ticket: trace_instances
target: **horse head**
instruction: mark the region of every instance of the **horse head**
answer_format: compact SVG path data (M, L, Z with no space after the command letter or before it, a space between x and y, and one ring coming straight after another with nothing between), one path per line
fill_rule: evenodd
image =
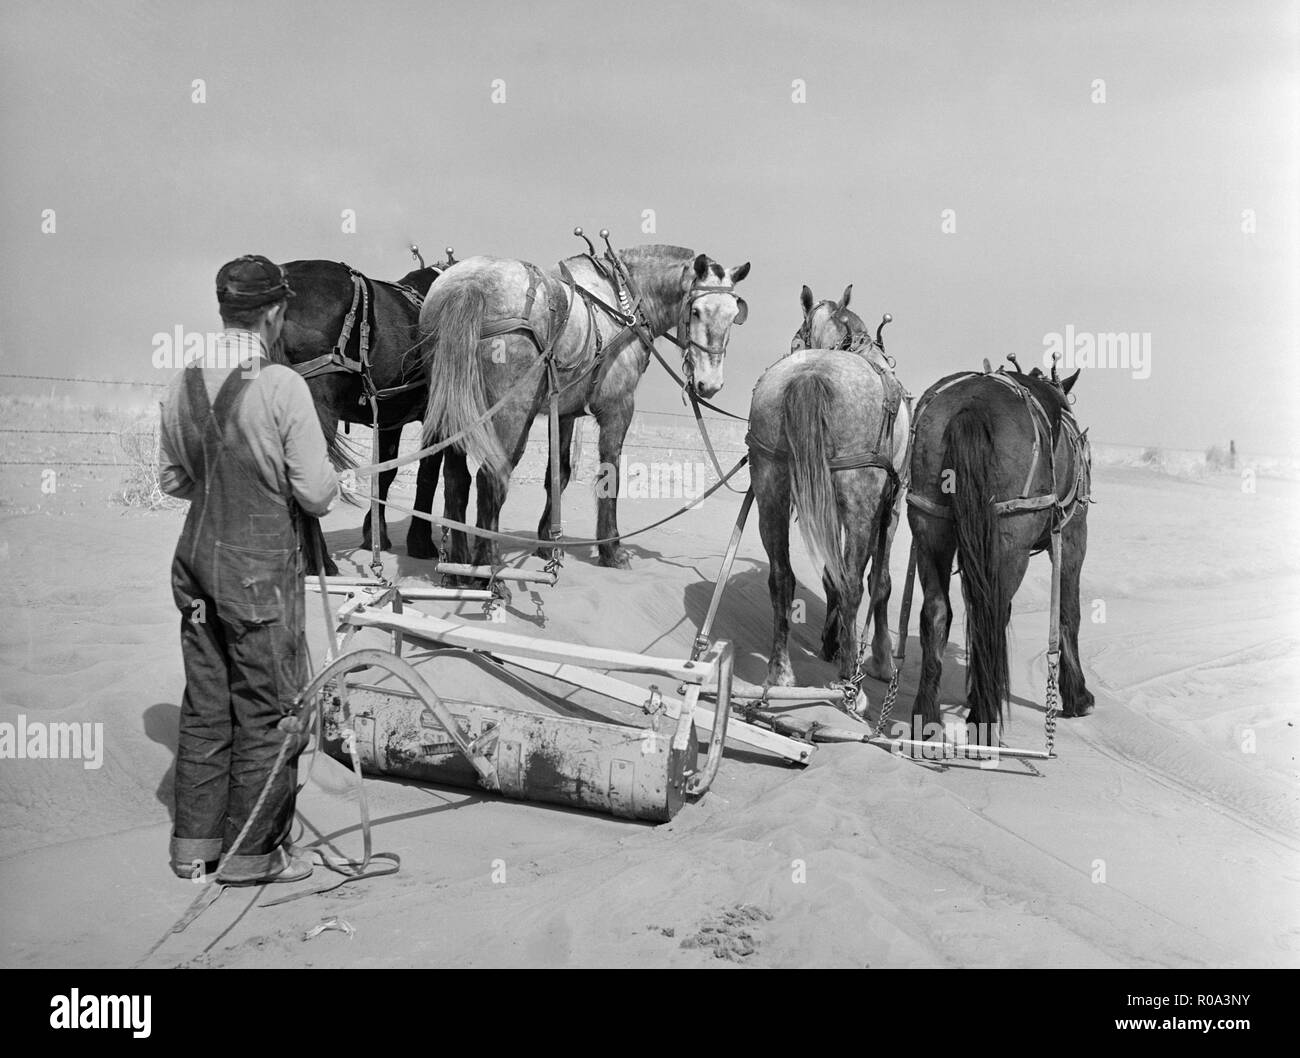
M436 278L442 274L443 268L431 266L419 268L408 273L397 281L397 285L409 287L417 291L422 298L427 294L429 289Z
M828 300L816 302L810 288L805 285L801 293L801 303L804 313L804 321L791 342L791 352L802 348L854 350L872 344L870 329L856 313L848 309L852 288L850 283L839 302Z
M744 324L748 312L747 303L733 290L750 272L749 262L727 269L702 253L683 269L677 331L678 344L682 347L688 385L705 398L714 396L724 385L723 364L732 326Z

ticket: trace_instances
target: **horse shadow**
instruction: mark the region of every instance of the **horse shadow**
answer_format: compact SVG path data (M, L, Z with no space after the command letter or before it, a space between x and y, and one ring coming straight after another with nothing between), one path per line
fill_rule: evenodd
M735 652L735 675L749 682L761 684L765 681L772 632L767 563L756 560L737 559L737 565L746 564L751 568L733 572L722 597L712 630L713 637L730 640ZM819 658L821 628L825 621L826 609L824 600L799 585L795 597L800 612L792 619L790 631L791 658L801 684L807 686L824 686L834 678L835 667ZM685 587L683 594L683 609L691 625L698 629L705 619L715 588L715 580L702 579Z
M413 519L409 516L399 521L390 520L388 524L389 535L394 547L386 553L395 558L401 576L423 576L431 580L436 559L416 559L406 553L404 541ZM327 548L338 563L340 559L356 564L358 570L367 570L370 552L361 548L361 530L358 526L332 530L323 534ZM653 561L667 562L662 553L640 544L623 543L633 562ZM564 555L565 561L574 561L593 567L597 567L599 558L596 546L568 549ZM508 535L530 539L536 536L534 526L520 527L501 527L500 532ZM521 558L534 555L534 550L521 546L508 548L509 563L513 564ZM536 548L545 548L546 540L537 537Z
M772 632L767 562L748 559L749 569L733 573L724 593L712 630L713 637L731 640L735 653L735 676L761 686L766 678ZM796 587L795 602L802 605L802 619L792 615L789 643L791 662L800 686L825 687L838 679L838 663L825 662L820 656L821 636L827 609L822 597L801 583ZM909 716L920 680L921 648L919 631L913 630L908 637L895 708L900 716ZM965 704L966 670L965 648L950 641L945 649L939 693L942 702ZM692 626L698 629L705 620L716 582L704 578L685 587L682 606ZM874 716L889 684L867 676L864 682ZM1009 703L1041 713L1045 711L1044 704L1012 693ZM859 630L865 617L865 603L858 615ZM891 636L896 649L897 626L891 625ZM738 566L748 560L737 559ZM756 622L756 607L761 619ZM789 706L777 705L778 711Z

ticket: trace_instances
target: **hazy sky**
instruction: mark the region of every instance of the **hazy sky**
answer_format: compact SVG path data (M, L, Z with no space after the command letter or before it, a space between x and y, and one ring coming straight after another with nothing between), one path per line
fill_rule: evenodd
M1099 440L1197 447L1234 438L1245 452L1294 452L1297 383L1298 19L1295 3L559 3L58 3L6 2L0 15L0 222L5 233L0 298L0 370L150 379L154 333L217 328L213 282L219 264L237 254L340 259L383 279L407 272L411 239L432 259L444 245L549 263L580 249L571 227L611 228L617 246L660 241L704 250L727 266L751 260L749 324L733 332L722 405L744 413L755 378L788 347L804 282L823 298L855 283L854 306L866 318L893 313L887 344L914 394L944 374L1015 352L1028 367L1052 332L1149 334L1149 378L1115 367L1084 372L1077 412ZM654 365L642 387L641 407L680 411L678 394ZM342 233L342 210L356 210L357 233ZM642 210L655 210L656 233L642 234ZM56 233L41 233L45 209L56 210ZM492 102L494 79L505 81L505 103ZM194 80L205 81L206 102L192 102Z

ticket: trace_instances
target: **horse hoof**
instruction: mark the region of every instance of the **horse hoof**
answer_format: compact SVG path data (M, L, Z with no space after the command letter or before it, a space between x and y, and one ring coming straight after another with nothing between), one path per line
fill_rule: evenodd
M406 547L408 557L415 559L437 559L437 552L430 540L423 541L413 540L408 536Z
M782 664L772 663L769 668L765 686L795 686L795 680L793 672L788 663Z
M618 551L611 555L602 555L600 559L600 565L607 568L613 568L626 570L631 568L631 557L629 552L625 549L620 548Z
M888 662L883 666L877 663L872 659L865 664L863 669L864 673L872 678L881 682L890 682L894 674L893 664Z
M839 654L838 644L831 646L823 644L819 653L819 657L826 662L834 662Z

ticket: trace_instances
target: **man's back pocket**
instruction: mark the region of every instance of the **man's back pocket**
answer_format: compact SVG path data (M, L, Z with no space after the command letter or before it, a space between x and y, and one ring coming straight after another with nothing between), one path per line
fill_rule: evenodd
M214 596L219 610L225 616L258 623L282 621L285 617L286 593L294 576L293 549L256 549L221 543L216 543Z

